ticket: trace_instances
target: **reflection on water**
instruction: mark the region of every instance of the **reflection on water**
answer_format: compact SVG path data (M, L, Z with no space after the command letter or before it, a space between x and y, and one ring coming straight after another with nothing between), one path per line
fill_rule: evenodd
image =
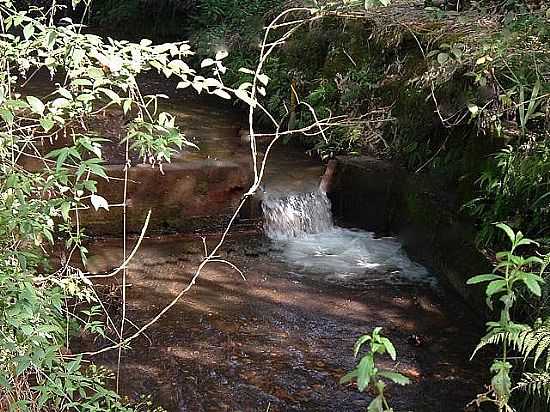
M393 283L426 283L435 285L436 280L424 267L410 260L403 250L397 239L387 237L378 238L372 233L366 231L345 229L335 226L332 219L330 202L325 193L318 192L279 195L266 195L262 205L264 216L264 229L267 236L273 240L277 250L275 254L287 263L306 274L319 275L328 281L339 283L363 284L375 281L385 281Z

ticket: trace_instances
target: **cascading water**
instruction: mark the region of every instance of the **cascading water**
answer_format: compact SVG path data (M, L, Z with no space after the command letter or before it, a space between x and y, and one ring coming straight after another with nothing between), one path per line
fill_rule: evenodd
M411 261L402 250L401 245L396 239L387 237L378 238L371 232L341 228L334 225L332 217L330 201L324 192L316 192L285 194L266 194L262 203L265 233L274 242L280 258L303 274L320 275L326 280L351 286L356 285L363 286L367 283L375 281L387 281L393 283L403 283L410 282L435 284L435 278L422 266Z
M264 198L262 204L264 219L264 231L269 238L276 240L283 240L303 237L308 234L312 234L326 232L333 228L333 222L330 201L325 193L319 192L289 194L282 196L271 195L267 194Z

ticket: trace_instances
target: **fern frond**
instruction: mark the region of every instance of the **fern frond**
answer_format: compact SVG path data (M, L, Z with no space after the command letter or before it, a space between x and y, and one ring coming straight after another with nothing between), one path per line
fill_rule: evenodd
M550 372L534 372L532 373L524 373L521 379L516 388L523 391L532 396L536 396L540 399L544 399L546 403L550 403Z
M481 338L480 342L476 347L471 357L472 360L479 350L490 344L499 345L504 341L508 340L508 333L502 332L489 332L488 334Z
M535 328L528 327L527 325L516 325L515 330L506 332L502 331L494 331L490 332L482 338L474 351L472 357L481 349L489 344L500 345L505 342L512 348L520 353L526 363L530 356L533 360L533 365L536 366L541 357L546 354L545 370L550 368L550 323L546 322Z
M529 329L516 333L508 334L507 338L512 347L522 354L525 363L530 356L533 356L533 365L536 365L538 361L545 352L546 354L546 369L548 369L550 365L550 325L544 324L534 329Z

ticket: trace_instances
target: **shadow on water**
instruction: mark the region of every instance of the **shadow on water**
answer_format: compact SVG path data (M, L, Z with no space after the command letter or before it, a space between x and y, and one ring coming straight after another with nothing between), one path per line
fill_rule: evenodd
M389 393L396 411L459 411L480 387L481 373L479 364L467 361L478 336L472 315L458 302L427 285L374 282L360 287L330 284L320 278L302 273L273 255L276 246L261 236L248 233L231 237L223 255L245 271L247 282L230 268L219 264L209 266L191 291L123 355L122 385L125 395L136 397L141 393L153 394L154 399L170 411L320 411L365 411L371 395L338 383L339 378L354 365L352 346L357 337L376 326L382 326L395 343L398 351L398 363L384 362L385 367L395 367L415 381L408 387L390 387ZM187 236L147 240L129 268L128 315L135 324L142 325L159 311L185 287L201 258L201 241ZM120 239L95 243L91 268L95 271L107 270L120 259ZM108 281L113 300L118 304L120 278ZM116 352L110 352L98 360L110 367L116 366ZM85 348L96 346L83 335L78 346ZM116 319L119 306L113 305L112 314Z
M170 411L365 411L372 395L338 383L340 377L355 365L352 348L356 338L380 325L396 344L399 362L383 362L383 366L396 368L414 381L407 387L389 386L391 401L396 410L421 412L460 411L479 389L483 378L481 366L468 360L479 335L475 318L458 300L424 282L396 282L387 272L392 268L354 267L353 276L341 276L334 282L325 273L331 266L323 262L324 268L308 264L313 250L287 238L273 243L256 232L232 235L221 254L244 271L246 282L228 266L213 264L208 266L194 287L163 317L123 352L121 392L132 399L150 393L156 402ZM127 317L137 326L144 325L178 294L188 283L202 258L203 247L200 239L189 235L146 239L128 268ZM210 105L179 96L166 105L184 126L190 139L201 147L202 151L183 154L174 161L222 159L240 159L249 164L248 154L238 138L242 117L231 108ZM266 187L271 193L315 190L323 166L285 149L276 151L267 168ZM122 262L122 239L96 240L90 246L90 270L105 273ZM331 241L344 257L373 256L367 245L374 245L372 235L342 230L335 238L312 239L314 243ZM96 283L112 316L118 323L121 317L120 276ZM122 119L106 117L113 143L110 161L121 161L116 138L120 133ZM109 345L84 333L72 344L73 350L92 350ZM94 360L111 368L116 368L117 352L112 350ZM168 86L152 79L143 88L157 92ZM346 252L346 241L350 240L360 247ZM27 90L40 96L41 88ZM325 231L337 230L330 222ZM132 333L133 326L127 325L127 333Z

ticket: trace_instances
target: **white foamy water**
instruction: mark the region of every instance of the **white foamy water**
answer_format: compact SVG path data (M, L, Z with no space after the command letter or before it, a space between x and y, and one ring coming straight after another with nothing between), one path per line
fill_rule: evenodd
M403 250L398 239L388 237L378 238L372 233L366 231L345 229L335 226L332 218L330 201L324 193L318 192L285 195L267 195L262 204L264 216L264 230L267 236L273 240L279 251L278 256L287 263L303 273L320 275L327 280L339 283L358 283L363 284L375 281L385 281L393 283L425 283L434 285L437 281L424 267L410 260Z
M326 195L320 192L312 192L308 193L301 193L278 195L270 194L266 194L262 202L262 206L264 219L264 231L269 238L276 240L284 240L302 237L307 234L312 234L325 232L331 230L334 226L332 218L330 201Z

